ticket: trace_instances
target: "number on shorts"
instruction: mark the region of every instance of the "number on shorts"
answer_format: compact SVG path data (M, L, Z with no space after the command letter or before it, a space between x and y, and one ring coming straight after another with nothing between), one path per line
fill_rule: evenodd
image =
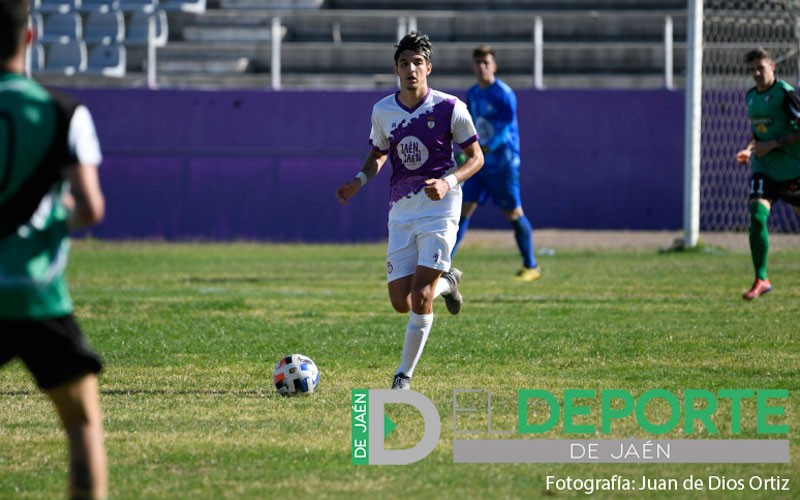
M764 178L759 178L757 179L751 179L750 186L750 194L756 194L760 197L763 197L764 193Z

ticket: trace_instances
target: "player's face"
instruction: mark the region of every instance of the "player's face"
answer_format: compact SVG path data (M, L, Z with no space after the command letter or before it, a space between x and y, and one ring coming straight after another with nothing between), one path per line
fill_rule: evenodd
M494 58L491 54L485 54L474 58L473 63L473 72L480 85L487 85L493 83L495 74L497 67Z
M775 67L775 63L769 59L761 59L759 60L750 62L748 65L748 69L756 84L756 86L760 91L768 88L774 83L775 79L774 73Z
M421 55L410 51L404 51L399 55L396 67L396 73L400 79L402 88L413 91L427 86L427 77L431 70L431 63Z

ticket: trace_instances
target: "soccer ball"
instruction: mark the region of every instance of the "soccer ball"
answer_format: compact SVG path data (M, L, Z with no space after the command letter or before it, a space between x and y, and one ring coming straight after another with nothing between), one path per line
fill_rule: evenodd
M301 354L292 354L279 360L274 369L274 383L277 390L282 396L311 395L317 386L319 379L319 370L313 361L308 357Z

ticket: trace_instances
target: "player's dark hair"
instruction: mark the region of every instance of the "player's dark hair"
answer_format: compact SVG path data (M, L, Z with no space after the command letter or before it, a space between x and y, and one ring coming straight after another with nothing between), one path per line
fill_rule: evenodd
M745 63L749 64L749 63L762 60L764 59L773 60L772 55L768 51L761 47L757 48L749 51L745 56Z
M475 59L489 55L496 59L494 49L489 45L484 44L479 46L474 49L472 55L474 60Z
M0 62L5 62L12 58L18 51L24 31L27 27L28 21L28 0L0 0Z
M412 32L403 37L397 45L394 57L395 64L397 64L401 53L405 51L410 51L416 54L423 56L427 62L431 62L432 48L428 35L417 32Z

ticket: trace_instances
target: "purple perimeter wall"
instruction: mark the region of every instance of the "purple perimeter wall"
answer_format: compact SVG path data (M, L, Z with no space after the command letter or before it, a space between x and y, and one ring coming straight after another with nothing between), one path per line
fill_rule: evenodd
M75 89L71 91L92 110L105 158L100 174L108 205L106 222L92 233L100 238L235 239L323 242L385 239L389 172L383 172L343 208L333 197L336 187L357 172L368 149L371 106L387 92L331 92ZM522 147L521 181L523 206L534 227L645 230L676 229L681 228L683 153L683 92L665 91L549 91L519 90L517 94ZM490 204L478 210L470 227L508 228L499 210Z

